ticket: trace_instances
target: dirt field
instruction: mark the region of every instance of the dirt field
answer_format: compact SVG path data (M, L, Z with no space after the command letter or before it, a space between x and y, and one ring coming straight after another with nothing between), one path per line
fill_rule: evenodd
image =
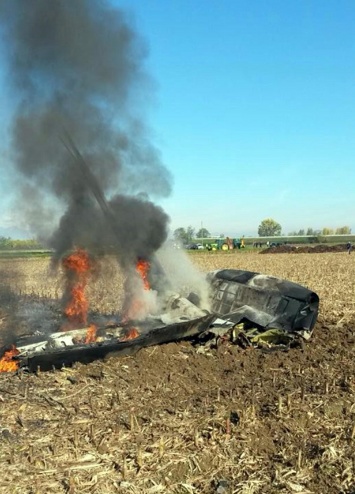
M285 244L274 247L270 247L262 250L260 253L265 254L276 253L274 254L285 253L325 253L334 252L332 253L341 252L347 252L347 244L343 243L343 244L330 245L324 244L308 245L304 246L300 245Z
M189 342L174 343L142 350L134 356L95 362L89 365L76 364L74 368L35 374L1 373L0 378L0 460L1 474L0 493L43 494L116 493L149 494L157 493L180 494L189 493L214 494L353 494L355 490L355 382L354 374L355 322L355 254L338 253L265 255L232 252L191 252L192 262L202 271L224 268L239 268L273 275L303 284L318 293L321 301L320 315L312 339L301 347L288 352L264 353L260 350L244 350L228 343L207 354L200 353ZM34 259L19 261L1 261L0 320L3 339L12 331L24 331L31 317L30 310L20 321L15 307L25 308L27 299L56 311L61 294L60 280L48 276L48 261ZM108 313L116 308L119 301L116 287L122 287L122 279L113 264L90 289L95 310Z

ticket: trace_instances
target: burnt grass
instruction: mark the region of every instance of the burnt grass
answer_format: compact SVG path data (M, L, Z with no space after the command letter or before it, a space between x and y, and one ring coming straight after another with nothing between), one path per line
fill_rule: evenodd
M0 493L172 493L236 493L240 494L303 493L351 494L355 492L355 384L354 380L355 316L355 257L344 252L304 254L263 255L232 252L191 253L192 262L202 271L223 268L238 268L279 276L305 285L318 293L321 302L319 318L311 340L287 352L264 353L256 349L246 350L228 343L206 353L189 342L179 342L143 349L132 357L113 357L86 365L78 363L67 369L33 373L1 373L0 378ZM47 275L48 259L27 259L19 261L1 260L0 321L3 339L13 332L25 330L26 321L17 322L16 310L25 298L54 305L61 298L61 280ZM106 313L118 302L117 289L122 290L122 281L113 264L109 263L90 289L93 307Z

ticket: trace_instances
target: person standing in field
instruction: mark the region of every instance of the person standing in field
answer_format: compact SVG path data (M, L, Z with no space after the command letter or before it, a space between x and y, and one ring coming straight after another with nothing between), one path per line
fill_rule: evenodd
M352 246L351 242L348 242L347 245L346 244L348 254L352 253L351 252Z

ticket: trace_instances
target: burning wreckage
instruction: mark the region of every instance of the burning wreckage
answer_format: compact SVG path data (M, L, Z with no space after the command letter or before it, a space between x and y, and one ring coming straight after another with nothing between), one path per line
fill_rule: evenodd
M87 302L84 294L85 282L89 264L89 257L85 251L79 250L62 261L75 275L71 290L72 296L65 309L66 318L71 323L60 331L51 334L44 338L44 334L20 337L12 347L3 348L0 363L0 371L14 371L21 369L30 371L47 370L69 366L76 362L86 363L109 356L121 356L133 353L144 347L185 339L189 339L201 345L211 346L220 338L245 346L259 346L271 349L287 349L298 339L309 339L317 319L319 300L317 294L298 284L274 277L248 271L229 269L210 272L205 276L209 286L209 310L201 308L199 297L194 292L185 297L167 289L159 293L153 289L149 281L150 262L139 260L135 268L142 283L143 291L138 298L131 298L130 305L124 309L120 323L99 327L87 324ZM155 313L146 313L155 305Z
M120 195L108 202L96 178L68 135L63 141L84 181L86 193L96 200L101 216L96 217L111 233L110 241L116 242L116 256L126 275L124 290L125 296L122 312L117 320L108 324L100 325L89 322L89 303L84 292L95 266L95 259L85 248L72 248L74 240L68 246L69 255L54 255L54 262L60 261L65 274L66 283L63 299L63 315L66 321L55 333L39 332L18 337L15 344L0 349L0 372L26 370L31 372L69 366L77 362L87 363L113 355L117 356L131 354L144 347L185 339L190 339L208 348L222 340L228 340L243 346L260 346L273 349L287 349L297 340L310 337L317 318L319 301L317 294L300 285L270 276L252 272L230 269L220 270L207 273L204 282L208 292L207 301L194 292L184 296L171 289L168 278L156 254L165 239L166 215L151 203ZM143 210L147 211L144 219L156 233L152 236L145 224L145 235L137 249L132 251L130 242L121 236L120 224L126 208L136 208L135 216L138 222ZM143 230L138 223L131 233ZM62 221L62 228L66 220L71 228L70 216ZM82 211L86 211L89 204L86 200ZM88 214L94 214L95 210L89 208Z
M209 291L209 298L186 291L186 295L172 289L157 259L157 254L166 241L169 218L163 210L148 200L150 196L166 197L171 190L170 177L149 137L139 109L145 84L142 43L124 14L101 1L81 2L53 2L33 1L32 16L24 18L22 1L10 0L1 11L2 33L11 49L7 55L16 105L13 112L12 137L14 165L22 178L17 191L22 200L24 193L34 198L25 213L31 229L53 249L53 268L63 268L65 279L62 311L64 323L46 324L46 331L38 327L36 333L12 339L14 346L0 349L0 371L50 369L70 365L77 361L86 363L112 354L123 355L146 346L192 337L205 347L212 342L228 338L243 345L270 345L277 342L279 347L289 347L294 338L309 337L316 321L319 301L316 294L299 285L259 274L235 270L222 270L206 274L205 284ZM115 257L126 279L125 296L121 313L112 323L99 323L91 317L85 291L90 276L95 270L93 252ZM56 212L48 213L47 198L53 199L62 214L52 231ZM80 154L72 139L78 143L85 155ZM77 42L79 30L81 43Z

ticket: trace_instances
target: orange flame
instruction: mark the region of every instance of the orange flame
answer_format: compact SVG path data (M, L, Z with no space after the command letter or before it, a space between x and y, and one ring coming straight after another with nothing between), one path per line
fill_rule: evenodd
M5 352L3 356L0 360L0 372L11 372L16 371L19 367L19 362L15 360L12 360L12 357L17 355L20 353L14 345L12 345L10 349L6 351Z
M125 341L137 338L140 334L136 328L133 327L128 330L128 331L124 336L119 339L119 341Z
M142 279L144 288L145 290L149 290L150 289L150 285L148 279L148 275L150 267L150 263L148 261L141 259L139 259L136 264L136 270Z
M95 342L97 337L97 329L96 325L92 324L88 328L84 342L86 344Z
M88 280L89 273L92 266L90 260L88 253L82 249L77 249L76 251L64 259L62 263L68 275L67 284L67 292L69 296L69 300L64 310L65 314L71 323L76 324L87 324L87 315L89 304L85 294L85 290Z
M133 286L133 278L130 278L127 282L127 296L124 305L123 313L122 322L125 323L130 320L145 312L147 306L146 302L142 296L138 295ZM150 263L146 260L140 258L137 262L135 268L143 284L144 291L149 291L151 287L149 283L148 276L150 267Z

